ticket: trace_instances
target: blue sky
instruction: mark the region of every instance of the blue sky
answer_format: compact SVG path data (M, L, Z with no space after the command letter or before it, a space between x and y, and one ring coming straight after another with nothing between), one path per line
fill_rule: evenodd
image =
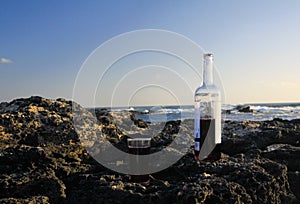
M49 98L71 98L75 78L82 64L92 51L107 40L122 33L140 29L160 29L169 30L183 35L194 41L206 50L212 51L215 55L215 62L221 74L224 87L226 91L226 103L267 102L300 102L300 1L295 0L287 1L268 0L264 1L251 0L245 1L130 1L30 1L2 0L0 9L0 101L9 101L15 98L39 95Z

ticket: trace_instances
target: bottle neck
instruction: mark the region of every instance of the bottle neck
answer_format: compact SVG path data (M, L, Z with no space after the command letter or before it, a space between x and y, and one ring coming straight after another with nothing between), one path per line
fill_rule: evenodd
M206 85L212 85L213 83L213 54L204 54L204 58L203 75L203 83Z

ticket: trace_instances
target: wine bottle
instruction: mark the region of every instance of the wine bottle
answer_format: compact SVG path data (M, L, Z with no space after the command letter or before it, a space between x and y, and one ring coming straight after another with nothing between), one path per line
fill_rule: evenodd
M213 71L214 67L213 60L213 54L208 53L203 55L204 60L203 67L203 81L202 86L198 87L195 92L195 102L194 133L195 140L194 147L194 158L197 160L216 160L220 158L219 144L221 143L221 96L219 88L214 84L213 77Z

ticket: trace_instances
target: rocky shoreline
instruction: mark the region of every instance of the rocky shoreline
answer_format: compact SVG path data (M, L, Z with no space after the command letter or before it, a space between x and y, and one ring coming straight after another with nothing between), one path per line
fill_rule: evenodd
M166 203L300 203L300 120L293 120L289 121L277 119L270 121L256 122L250 121L236 122L228 121L224 124L221 149L222 158L214 162L194 162L191 150L176 163L169 168L151 175L151 180L148 186L129 182L129 176L114 172L97 163L86 151L81 144L73 124L72 102L63 99L51 100L35 96L24 99L18 99L8 103L0 103L0 203ZM96 111L99 129L111 142L122 147L125 136L118 125L123 123L123 116L117 116L106 110ZM159 147L168 145L177 134L179 128L186 132L187 136L192 138L193 120L167 122L162 131L154 139L154 146ZM136 119L133 114L132 118L137 130L147 132L147 128L152 125Z

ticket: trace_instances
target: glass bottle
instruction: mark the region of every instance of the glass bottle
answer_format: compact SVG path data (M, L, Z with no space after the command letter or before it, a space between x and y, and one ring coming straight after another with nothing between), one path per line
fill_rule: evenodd
M220 158L219 144L221 143L221 96L219 88L214 84L213 77L213 71L214 67L213 60L213 54L209 53L203 55L204 59L203 70L203 85L196 89L195 94L195 107L194 130L195 143L194 148L194 156L196 160L208 160L206 161L216 160Z

